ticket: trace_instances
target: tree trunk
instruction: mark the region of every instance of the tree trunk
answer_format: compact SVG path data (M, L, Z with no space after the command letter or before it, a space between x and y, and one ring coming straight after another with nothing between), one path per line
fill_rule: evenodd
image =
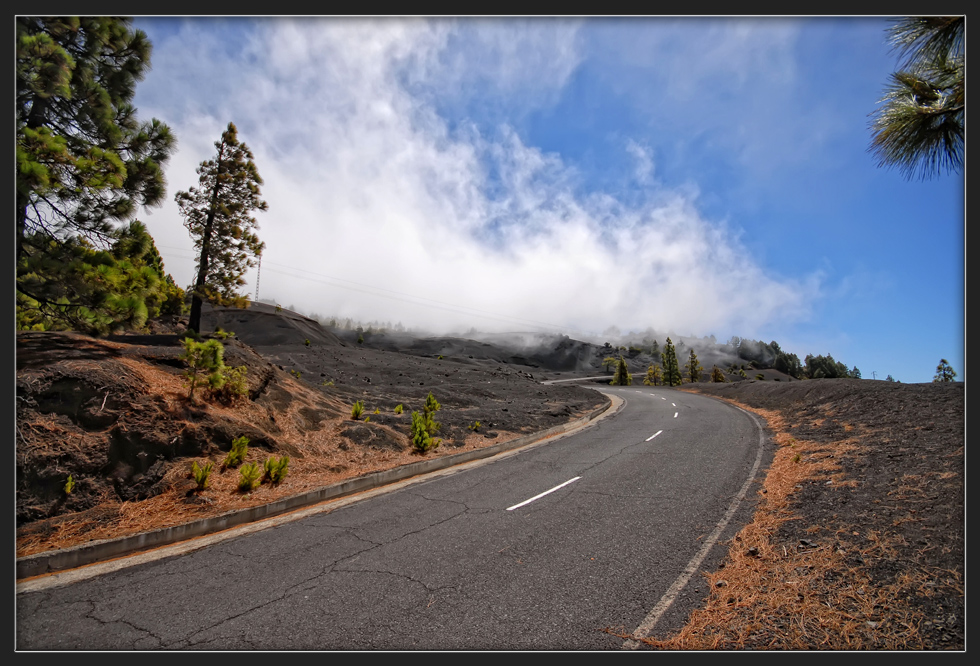
M209 266L210 242L215 212L215 204L213 203L208 215L203 236L199 270L192 299L188 328L196 333L200 333L200 327L203 303L200 292L205 285ZM218 186L216 183L212 201L215 202L217 198Z
M192 302L188 328L196 333L200 333L200 328L203 300L200 295L201 289L205 286L208 272L210 256L210 245L221 182L221 177L225 145L223 140L217 155L217 162L215 170L215 181L208 213L202 238L201 253L199 270L192 298Z

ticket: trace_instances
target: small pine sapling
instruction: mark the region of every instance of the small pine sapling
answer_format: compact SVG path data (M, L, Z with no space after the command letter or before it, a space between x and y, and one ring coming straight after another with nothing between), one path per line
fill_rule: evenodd
M430 392L427 396L423 411L423 418L426 430L430 436L438 432L441 427L440 423L435 421L434 416L441 407L434 395Z
M190 338L183 339L184 353L179 357L186 362L189 368L183 373L189 385L189 398L193 403L195 399L194 394L196 388L205 386L218 387L223 383L223 345L216 340L209 340L205 342L197 342Z
M289 460L288 456L283 456L278 459L271 457L266 460L264 464L264 474L263 479L268 481L273 485L277 485L281 483L288 473L288 464Z
M68 475L64 488L65 495L69 495L74 491L75 483L71 474Z
M403 413L403 409L404 409L402 404L397 404L394 409L394 413L399 415Z
M222 463L222 468L234 468L239 466L246 458L248 449L249 438L245 436L241 436L233 440L231 449Z
M432 438L429 429L426 418L422 413L412 411L412 417L411 438L414 451L418 453L423 454L439 446L440 440Z
M199 466L196 460L192 463L191 474L197 485L196 490L199 491L205 490L208 486L210 482L210 476L213 470L214 465L213 462L208 461L203 466Z
M364 407L362 401L358 400L352 405L351 416L352 420L358 420L361 416L363 412Z
M240 469L240 475L238 483L238 489L243 492L249 492L255 488L260 484L260 478L262 474L262 470L256 462L243 464Z

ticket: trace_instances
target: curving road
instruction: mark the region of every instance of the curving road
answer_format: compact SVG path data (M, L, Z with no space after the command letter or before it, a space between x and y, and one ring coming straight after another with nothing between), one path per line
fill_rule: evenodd
M754 416L711 398L660 387L610 387L601 390L622 399L621 410L579 433L360 498L328 504L298 520L270 522L271 527L212 542L210 546L163 559L141 558L97 576L63 574L17 586L16 650L446 650L629 649L637 646L606 631L651 635L678 628L708 592L698 572L714 569L728 547L722 543L750 518L756 480L772 455Z

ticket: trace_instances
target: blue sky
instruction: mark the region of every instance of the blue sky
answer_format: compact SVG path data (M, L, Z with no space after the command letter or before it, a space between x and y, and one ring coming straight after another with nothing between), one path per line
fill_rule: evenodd
M136 89L139 117L161 119L178 135L178 150L167 165L168 203L142 214L170 272L182 287L192 282L195 253L172 196L197 184L195 170L231 120L255 156L269 210L257 214L264 251L258 294L310 314L395 323L441 332L555 330L584 340L652 329L664 335L773 340L796 355L827 354L872 378L928 383L942 357L964 378L964 181L961 174L908 182L898 171L878 167L869 152L868 120L897 61L886 42L884 17L422 19L137 17L134 22L153 42L152 70ZM249 295L255 297L255 269L247 273Z

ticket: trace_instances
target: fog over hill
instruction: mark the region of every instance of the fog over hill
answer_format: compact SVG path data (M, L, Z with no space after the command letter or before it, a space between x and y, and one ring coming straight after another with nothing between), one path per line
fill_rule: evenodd
M764 342L733 337L726 342L718 342L714 336L703 337L656 331L651 328L644 331L623 333L613 327L600 336L583 336L579 338L563 334L534 331L482 331L475 328L438 331L410 329L384 322L366 322L304 314L267 300L252 303L252 312L284 315L300 331L321 329L310 334L320 341L425 356L512 364L556 372L583 373L602 373L607 371L605 359L624 357L632 373L645 372L649 365L662 362L660 355L669 337L674 345L679 365L683 369L692 348L706 374L715 366L725 370L733 366L751 369L751 362L758 369L771 368L775 359L772 348ZM285 338L283 333L263 340L260 344L280 344ZM234 321L235 313L228 313L229 321Z

